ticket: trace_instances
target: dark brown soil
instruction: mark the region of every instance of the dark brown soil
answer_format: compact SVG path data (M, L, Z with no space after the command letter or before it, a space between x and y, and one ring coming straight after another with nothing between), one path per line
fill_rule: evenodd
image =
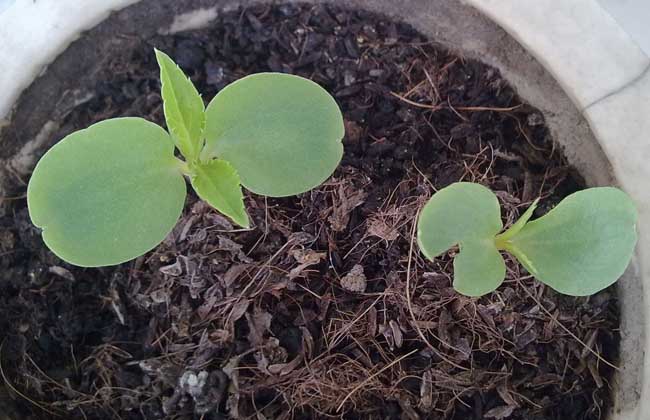
M256 226L252 231L239 231L217 213L191 196L176 229L155 251L117 268L81 269L64 264L44 248L38 231L30 224L24 200L25 187L17 184L5 216L0 219L0 324L2 332L2 376L18 406L20 419L286 419L290 418L401 419L600 419L608 409L610 368L593 354L616 361L618 313L613 288L590 298L563 298L534 280L509 257L507 279L497 292L477 300L459 296L451 287L453 252L430 263L411 247L415 213L435 190L458 180L481 182L496 191L504 209L504 223L512 223L537 195L544 197L540 214L582 185L552 142L541 114L521 101L496 70L438 48L407 27L374 15L312 6L278 6L223 13L209 30L139 41L107 60L103 72L97 75L96 97L68 115L52 143L70 132L109 117L139 115L162 124L163 118L153 46L169 52L190 75L207 100L228 83L253 71L288 71L312 78L333 93L345 113L347 132L343 163L328 183L299 197L275 200L248 194L246 203Z

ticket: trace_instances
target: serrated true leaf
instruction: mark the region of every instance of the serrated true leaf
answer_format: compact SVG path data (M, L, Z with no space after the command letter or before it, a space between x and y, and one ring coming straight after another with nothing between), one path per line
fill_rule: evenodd
M169 56L159 50L155 50L156 56L160 69L160 77L162 85L161 94L163 99L165 119L169 130L176 145L187 160L191 162L197 159L203 145L203 131L205 127L205 107L201 97L191 81Z
M583 296L595 293L611 285L621 276L628 265L633 254L637 238L636 229L637 212L629 196L619 189L607 187L583 190L570 195L546 215L527 224L509 240L506 249L510 252L538 279L561 293L577 296Z
M43 229L43 238L47 246L62 259L75 265L91 267L119 264L139 256L158 245L172 229L181 214L186 193L185 182L174 154L174 146L167 132L159 126L139 118L118 118L104 121L69 135L50 149L37 164L28 186L27 197L30 216L34 225Z
M244 186L255 193L276 197L294 195L307 191L320 184L332 174L340 161L343 152L342 139L344 134L343 117L335 101L322 87L311 81L297 76L275 73L259 73L241 79L227 86L209 104L206 111L206 146L203 160L218 157L231 163L237 171Z
M460 253L456 258L454 264L454 288L461 293L472 296L488 293L500 285L504 278L505 270L503 260L496 247L494 240L495 236L502 228L499 203L495 195L487 188L479 184L460 182L439 190L429 201L421 211L418 222L417 236L420 249L427 258L432 259L456 245L460 244Z
M233 220L237 224L246 228L250 227L249 219L245 209L239 176L233 166L223 160L213 160L208 163L202 164L198 164L193 167L192 184L198 195L216 209Z

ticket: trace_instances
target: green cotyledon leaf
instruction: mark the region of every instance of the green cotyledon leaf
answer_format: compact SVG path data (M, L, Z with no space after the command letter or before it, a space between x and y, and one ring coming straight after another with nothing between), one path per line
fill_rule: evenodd
M631 260L637 239L636 229L637 213L634 204L627 194L618 189L610 187L600 187L580 191L568 196L546 215L528 223L505 243L505 249L512 254L539 280L562 293L575 296L591 295L611 285L621 276Z
M190 162L196 161L203 146L203 133L205 126L205 108L202 98L191 81L168 55L156 49L155 53L160 69L160 77L162 85L161 94L163 101L165 117L168 129L176 145L184 157Z
M213 207L230 218L239 225L246 228L250 227L249 218L245 210L239 177L236 171L228 162L221 160L213 160L204 164L203 163L193 166L192 184L195 190L200 197Z
M69 135L50 149L37 164L28 185L27 198L30 216L34 225L41 228L44 242L60 258L75 265L89 267L113 265L128 261L150 250L160 243L172 229L180 216L186 195L186 186L178 161L174 156L174 145L168 133L159 126L139 118L118 118L103 121Z
M276 73L258 73L243 78L222 89L208 106L206 112L205 148L201 158L204 162L216 157L230 162L239 174L243 186L255 193L277 197L294 195L305 192L319 185L331 175L340 162L343 151L342 141L344 130L342 114L334 99L319 85L309 80L298 76Z
M502 283L505 275L505 265L494 241L495 236L503 227L500 216L500 207L496 196L487 188L479 184L462 182L449 185L435 193L421 211L418 221L417 236L420 249L427 258L432 259L456 245L460 245L460 252L454 262L454 288L460 293L470 296L479 296L494 290Z
M460 247L460 253L455 257L453 265L454 269L454 278L453 285L456 290L464 295L475 297L481 296L493 291L500 286L505 277L506 269L504 261L501 255L495 245L493 237L482 239L467 239L461 242Z

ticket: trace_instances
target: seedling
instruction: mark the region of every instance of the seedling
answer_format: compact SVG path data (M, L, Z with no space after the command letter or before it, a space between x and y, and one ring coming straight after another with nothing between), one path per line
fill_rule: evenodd
M431 260L458 244L461 250L454 258L454 287L459 293L470 296L480 296L495 290L504 280L506 268L500 251L508 251L537 279L559 292L575 296L591 295L611 285L621 276L631 260L637 239L636 228L637 212L631 199L623 191L611 187L591 188L571 194L544 216L529 222L538 201L537 199L518 221L503 233L499 204L496 195L480 184L460 182L439 190L420 212L417 235L420 248L424 255Z
M28 185L27 200L32 223L41 228L44 242L59 257L72 264L89 267L119 264L143 254L158 245L170 232L179 218L185 202L187 176L199 197L244 228L251 226L243 203L242 185L254 193L275 197L295 195L316 187L332 174L342 157L344 131L342 114L334 99L316 83L297 76L275 73L261 73L242 78L221 90L206 108L201 97L190 80L166 54L156 50L160 73L164 111L168 131L141 118L119 118L106 120L71 134L52 147L37 164ZM177 148L184 160L175 157L173 148Z

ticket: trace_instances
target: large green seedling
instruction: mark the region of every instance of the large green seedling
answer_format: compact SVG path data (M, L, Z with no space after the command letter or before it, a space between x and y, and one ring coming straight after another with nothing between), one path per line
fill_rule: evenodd
M89 267L119 264L143 254L158 245L174 227L183 209L186 193L185 175L202 199L245 229L251 224L244 206L241 184L254 193L277 197L299 194L318 186L332 174L342 158L344 129L342 114L334 99L316 83L298 76L275 73L261 73L242 78L222 89L206 108L201 97L190 80L166 54L156 50L160 73L164 111L168 131L141 118L119 118L106 120L69 135L50 149L37 164L28 185L27 198L31 220L41 229L44 242L57 256L72 264ZM185 160L174 157L175 147Z
M536 278L561 293L576 296L591 295L611 285L621 276L631 260L637 239L636 228L637 212L631 199L623 191L611 187L591 188L571 194L544 216L529 222L538 201L534 202L516 223L503 233L498 199L490 190L480 184L460 182L439 190L420 212L417 235L420 248L424 255L431 260L458 244L461 250L454 260L454 288L466 296L480 296L495 290L504 280L506 267L500 251L508 251Z

